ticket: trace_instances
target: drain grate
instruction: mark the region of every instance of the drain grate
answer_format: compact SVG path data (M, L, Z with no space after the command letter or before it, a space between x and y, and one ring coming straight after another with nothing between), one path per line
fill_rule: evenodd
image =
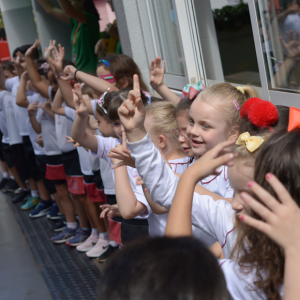
M10 197L6 197L7 201L17 220L32 254L40 270L46 284L53 299L58 300L77 300L96 299L96 290L98 285L101 280L101 274L99 270L95 265L92 260L86 257L85 253L79 253L76 248L70 247L64 244L54 244L49 240L55 234L51 229L53 222L44 217L35 219L32 219L28 216L29 212L20 210L22 203L14 204L10 201Z

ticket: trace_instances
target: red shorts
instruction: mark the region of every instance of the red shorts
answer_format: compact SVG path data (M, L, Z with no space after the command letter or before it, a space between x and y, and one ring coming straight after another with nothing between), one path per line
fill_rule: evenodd
M106 196L104 193L103 185L102 180L100 173L100 171L93 171L94 175L84 175L84 184L86 192L89 198L92 202L107 203Z
M85 194L85 188L83 178L83 176L66 176L67 179L68 191L73 194L78 194L80 195Z
M121 239L121 225L122 223L114 221L115 220L110 219L108 220L109 222L110 238L118 244L120 245L122 244Z
M65 182L66 178L65 170L63 165L62 162L61 155L54 155L52 156L47 156L46 159L46 172L45 177L46 179L54 181L54 184L58 184L56 185L62 184Z

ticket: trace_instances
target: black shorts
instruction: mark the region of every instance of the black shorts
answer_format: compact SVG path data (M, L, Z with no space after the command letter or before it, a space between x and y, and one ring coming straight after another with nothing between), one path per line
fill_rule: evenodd
M19 175L21 181L24 181L30 178L30 174L27 168L26 164L24 151L23 146L23 144L13 144L15 145L11 145L11 147L16 164Z
M68 187L68 191L73 194L78 194L80 195L85 194L84 180L83 175L81 171L78 153L76 149L69 152L63 153L62 154L62 160L64 167L67 180Z
M46 174L45 178L53 182L54 185L58 185L65 184L66 182L66 177L64 167L62 161L62 155L54 155L52 156L46 156Z
M24 151L25 159L26 166L30 174L30 177L32 177L34 181L38 181L42 179L38 168L36 164L35 154L29 136L24 136L22 137L23 143L23 147Z
M2 147L2 152L4 157L5 158L0 160L5 161L9 169L15 166L15 159L13 154L12 149L10 145L5 143L1 143Z
M46 172L47 156L45 155L37 155L35 156L36 160L36 163L40 173L41 178L42 177L44 184L46 188L50 194L54 194L56 193L56 189L54 183L50 180L46 179Z
M147 219L134 219L126 220L124 218L121 227L121 236L122 244L125 245L129 242L133 241L139 238L144 237L149 235L149 228Z
M1 140L0 147L0 160L4 162L5 161L5 157L4 156L2 144L3 144L2 141L2 137L3 135L1 131L0 132L0 136Z

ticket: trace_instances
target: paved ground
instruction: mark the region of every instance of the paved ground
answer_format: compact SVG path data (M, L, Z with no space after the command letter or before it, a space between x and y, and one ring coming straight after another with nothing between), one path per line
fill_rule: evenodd
M33 219L29 218L28 211L25 212L20 209L21 204L15 205L11 203L10 196L0 192L0 300L48 300L52 299L59 300L75 300L87 299L91 300L96 299L96 292L98 284L101 282L101 270L104 266L93 260L87 258L84 253L78 253L75 248L72 248L64 244L60 245L56 245L51 242L49 238L55 234L51 231L52 221L45 218Z

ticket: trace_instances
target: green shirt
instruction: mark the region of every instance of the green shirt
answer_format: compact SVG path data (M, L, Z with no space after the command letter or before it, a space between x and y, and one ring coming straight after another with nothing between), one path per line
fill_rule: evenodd
M98 41L100 28L99 27L99 23L96 17L92 14L84 12L87 20L86 24L80 24L78 28L78 25L79 22L74 19L70 18L72 29L71 37L72 53L72 59L74 64L74 58L76 54L76 65L77 69L87 73L95 73L97 68L98 59L94 51L95 46ZM77 31L76 35L75 35L76 29ZM73 42L73 41L75 42L75 47ZM74 40L74 35L76 36Z

